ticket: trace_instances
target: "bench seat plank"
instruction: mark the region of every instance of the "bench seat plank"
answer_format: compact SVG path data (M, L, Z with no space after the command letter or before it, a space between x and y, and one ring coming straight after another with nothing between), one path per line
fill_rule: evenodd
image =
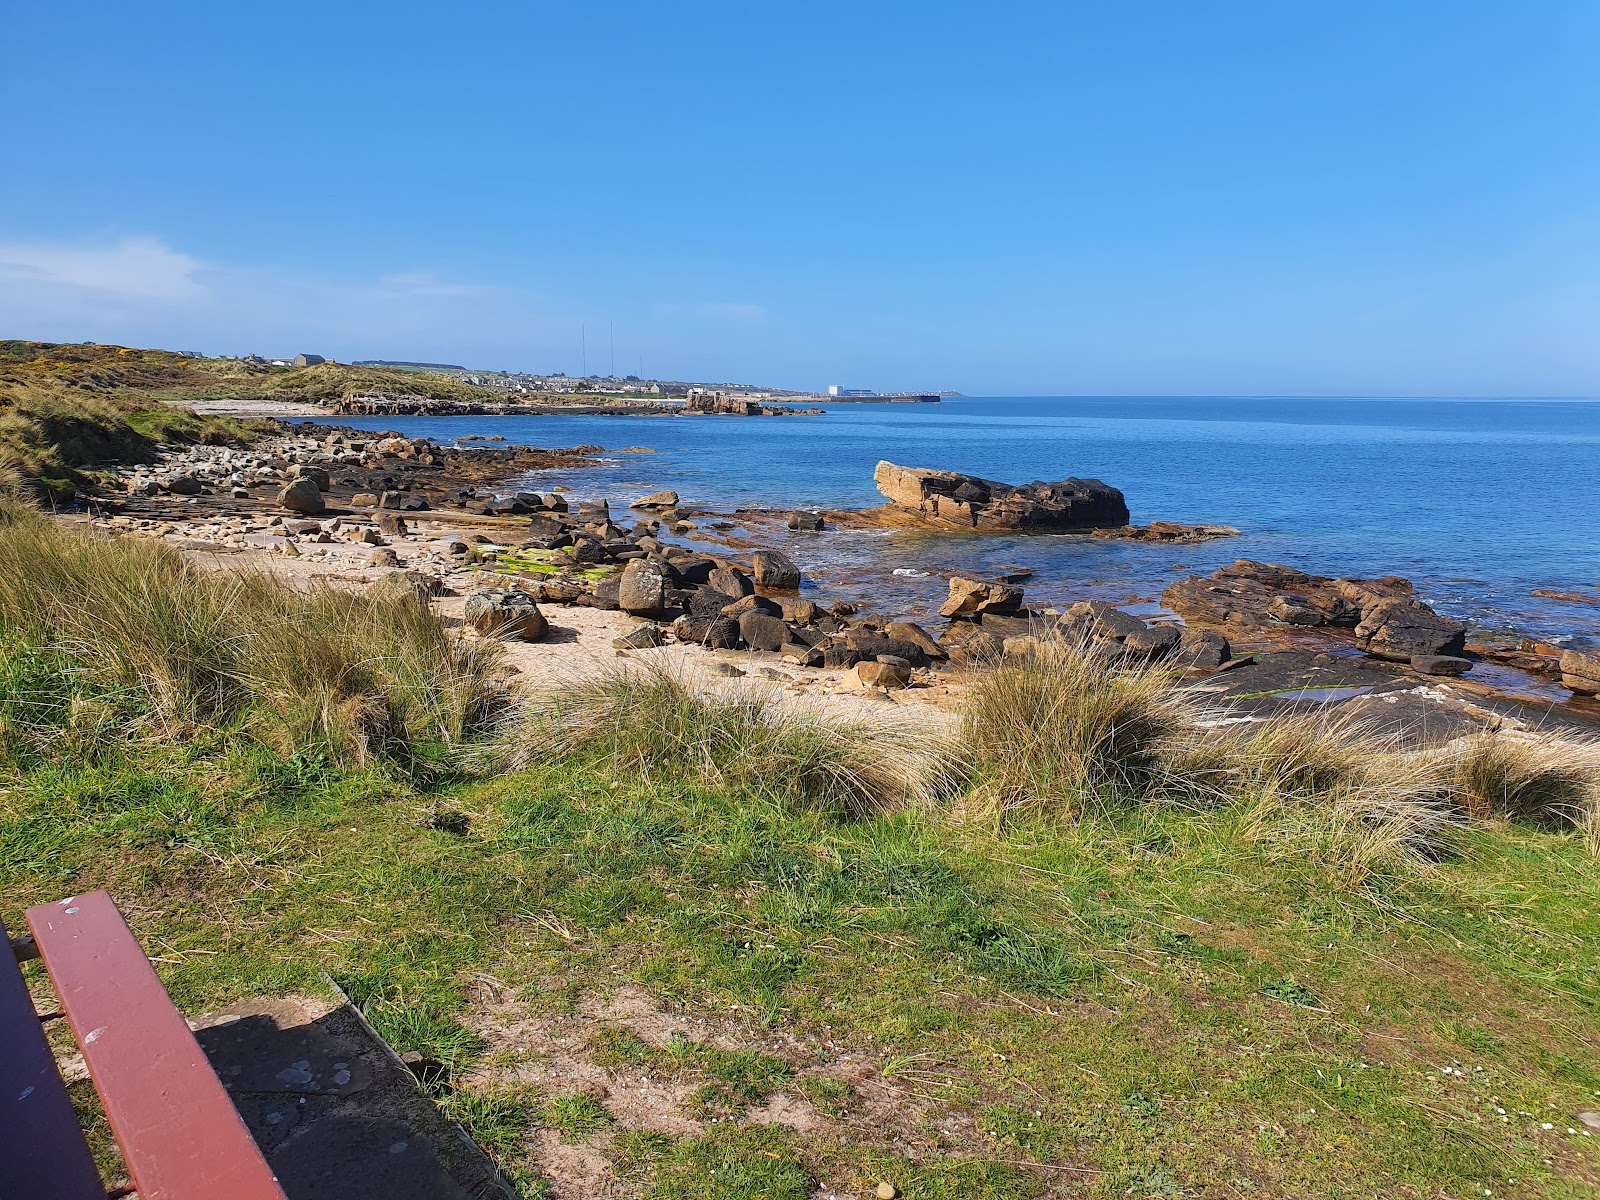
M26 916L141 1200L285 1200L283 1192L183 1018L171 1002L152 967L107 893L98 892L30 909Z
M9 946L4 928L0 925L0 943L7 947L0 955L0 1200L105 1200L106 1191L95 1166L25 982Z

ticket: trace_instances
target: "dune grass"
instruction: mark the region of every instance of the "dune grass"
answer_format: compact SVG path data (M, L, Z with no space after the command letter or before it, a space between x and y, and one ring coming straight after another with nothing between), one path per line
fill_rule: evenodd
M73 533L14 504L0 510L0 632L18 648L53 657L125 702L128 718L175 737L199 727L237 728L290 756L311 747L360 763L374 753L399 758L427 755L430 747L457 747L492 726L507 697L495 671L495 644L449 634L437 617L411 595L294 589L265 574L207 572L185 561L179 553L154 539L112 539ZM38 701L20 697L24 710Z
M650 778L685 779L850 816L932 803L948 786L951 762L939 739L910 722L840 718L782 700L774 690L742 687L724 692L701 689L670 668L657 665L630 665L581 677L531 703L507 760L512 767L557 756L585 765L603 761Z

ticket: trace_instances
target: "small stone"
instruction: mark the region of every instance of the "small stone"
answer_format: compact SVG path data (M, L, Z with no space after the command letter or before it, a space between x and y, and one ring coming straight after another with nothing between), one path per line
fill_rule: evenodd
M898 1194L897 1189L891 1184L887 1182L882 1182L877 1185L874 1193L878 1200L895 1200Z

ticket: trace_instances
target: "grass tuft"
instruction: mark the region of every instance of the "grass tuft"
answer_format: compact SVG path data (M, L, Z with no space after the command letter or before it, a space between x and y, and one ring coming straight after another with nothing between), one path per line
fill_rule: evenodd
M664 665L630 665L575 680L533 704L508 753L513 767L555 756L582 762L608 761L621 770L686 779L711 786L743 789L779 802L852 817L932 802L948 784L950 759L937 738L903 723L840 719L806 707L782 703L774 691L753 687L727 692L704 692Z
M265 574L206 573L160 542L76 534L43 519L0 509L0 633L118 691L168 735L202 726L243 727L286 755L316 749L349 761L425 754L429 746L456 746L491 726L506 697L495 673L496 647L454 636L415 598L293 588ZM8 720L26 711L8 708Z

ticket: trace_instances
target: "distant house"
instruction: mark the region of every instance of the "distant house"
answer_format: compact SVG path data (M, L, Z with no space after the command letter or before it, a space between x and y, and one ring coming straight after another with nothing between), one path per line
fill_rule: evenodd
M306 354L302 353L295 356L293 363L294 367L306 367L324 364L327 360L322 356L314 354Z

